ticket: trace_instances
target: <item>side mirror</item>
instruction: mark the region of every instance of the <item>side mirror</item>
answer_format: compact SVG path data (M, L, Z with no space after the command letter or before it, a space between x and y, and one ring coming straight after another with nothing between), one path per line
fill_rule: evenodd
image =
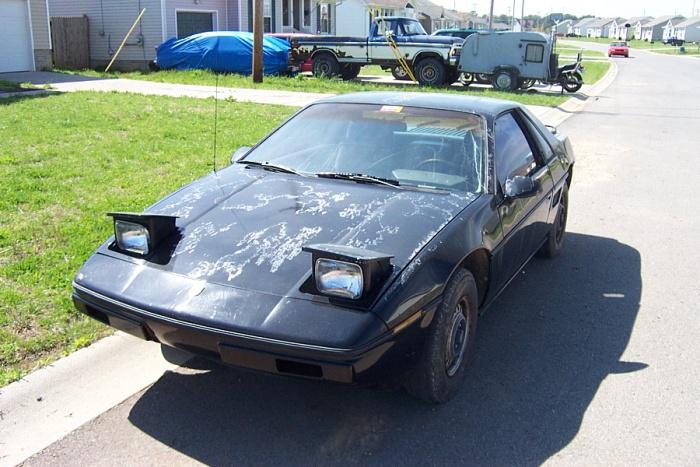
M551 125L545 125L545 126L553 135L557 135L558 132L556 127L555 127Z
M506 180L504 192L506 199L514 199L531 197L537 194L541 188L539 182L532 179L532 178L524 176L515 176L507 180Z
M241 159L245 155L252 149L252 147L246 146L237 149L232 155L230 161L230 163L234 163Z

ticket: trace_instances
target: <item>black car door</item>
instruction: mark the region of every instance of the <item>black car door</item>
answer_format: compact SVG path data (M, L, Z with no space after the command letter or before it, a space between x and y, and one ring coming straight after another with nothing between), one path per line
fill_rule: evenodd
M498 117L495 122L495 153L496 195L498 199L498 209L504 238L494 252L497 262L497 277L493 278L498 285L497 290L517 272L542 243L548 231L548 218L551 201L552 187L552 178L545 160L522 115L516 111L510 111ZM529 177L540 185L540 191L533 196L522 198L512 199L505 196L506 182L516 176Z

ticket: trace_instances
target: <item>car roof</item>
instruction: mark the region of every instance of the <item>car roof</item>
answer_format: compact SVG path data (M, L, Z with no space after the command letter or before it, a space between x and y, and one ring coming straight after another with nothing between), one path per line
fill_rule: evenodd
M478 114L493 118L505 111L517 108L521 108L521 104L511 101L498 99L452 94L420 92L359 92L330 97L316 102L331 103L351 103L385 105L398 105L465 112Z

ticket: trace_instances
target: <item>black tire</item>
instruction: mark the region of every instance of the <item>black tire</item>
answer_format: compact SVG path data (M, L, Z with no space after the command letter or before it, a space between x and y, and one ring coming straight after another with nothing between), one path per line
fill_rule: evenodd
M417 365L408 376L406 387L410 394L425 401L433 403L445 403L455 396L461 386L465 375L468 362L474 350L478 312L478 291L473 275L465 269L457 271L444 290L442 303L438 309L429 328L423 352ZM459 341L460 334L464 340Z
M525 79L521 78L519 81L519 88L522 90L526 90L531 88L535 85L536 81L537 80L531 79Z
M401 65L395 65L391 70L392 76L397 80L401 80L403 81L410 80L409 76Z
M324 53L314 56L312 64L312 71L314 76L331 78L337 76L340 72L340 65L336 58L331 53Z
M565 77L562 86L567 92L572 93L576 92L581 89L583 83L583 79L580 73L576 72Z
M352 80L358 77L361 67L361 66L357 64L347 64L342 66L341 71L341 76L343 80Z
M513 71L507 70L500 70L493 74L492 85L496 90L502 91L512 91L518 88L518 79L516 75Z
M459 77L459 80L462 85L466 87L473 83L475 79L474 75L470 73L461 73Z
M491 75L480 73L474 75L475 79L478 84L491 84L491 79L492 79Z
M427 57L420 60L414 67L414 73L417 80L420 85L435 86L439 86L444 84L446 80L447 74L444 64L436 58L432 57Z
M562 249L566 230L566 224L568 216L568 185L564 184L557 207L557 212L546 241L538 252L538 256L546 258L553 258L559 255Z

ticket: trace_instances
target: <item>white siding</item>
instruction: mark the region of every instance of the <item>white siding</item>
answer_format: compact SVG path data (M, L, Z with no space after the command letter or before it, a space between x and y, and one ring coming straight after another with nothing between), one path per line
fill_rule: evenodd
M249 12L248 0L238 0L240 11L240 31L249 31L249 15L252 16L252 11Z
M118 47L142 8L147 9L140 23L135 29L128 42L120 54L118 61L147 61L155 58L155 49L162 41L162 33L161 0L104 0L100 9L100 0L49 0L49 7L51 16L78 16L87 15L89 19L90 41L90 54L92 60L103 61L109 60ZM142 36L143 44L135 45Z
M34 46L34 50L50 49L50 37L46 4L46 0L29 0L30 4L31 22Z

